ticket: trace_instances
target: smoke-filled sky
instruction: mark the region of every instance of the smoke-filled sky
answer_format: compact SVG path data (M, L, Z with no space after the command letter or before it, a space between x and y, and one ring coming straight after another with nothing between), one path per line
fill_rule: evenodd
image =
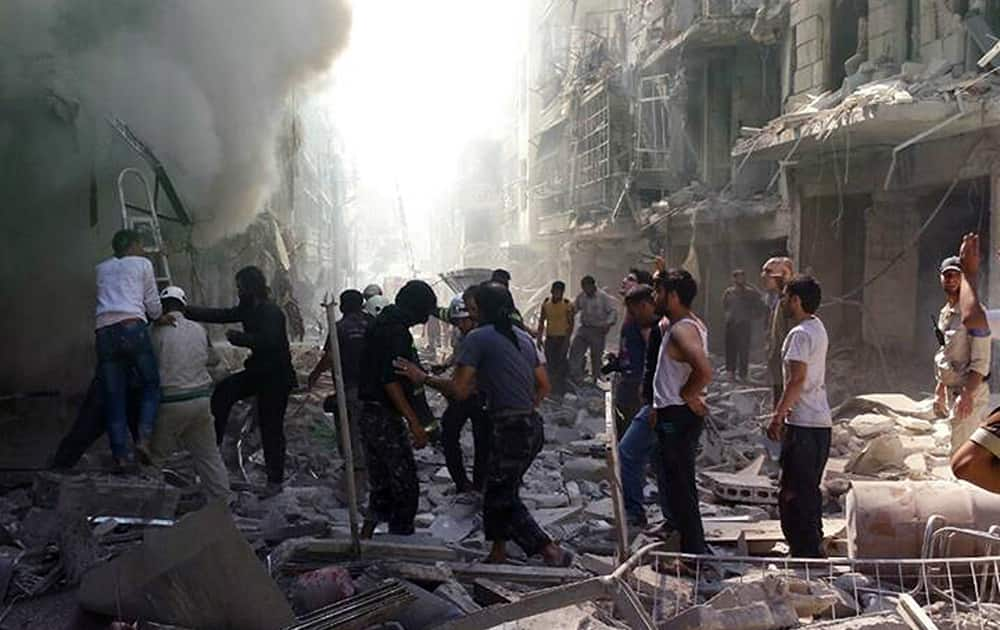
M506 127L514 74L524 33L528 0L435 0L426 3L409 0L354 0L353 25L348 47L334 65L334 84L322 97L330 102L348 148L355 157L361 182L391 190L398 178L418 256L428 243L426 214L452 182L459 154L466 143L484 136L498 136Z

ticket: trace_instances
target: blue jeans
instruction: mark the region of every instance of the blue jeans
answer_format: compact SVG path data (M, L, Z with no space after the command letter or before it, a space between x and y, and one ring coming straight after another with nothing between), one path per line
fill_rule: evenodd
M650 406L642 407L636 416L632 419L619 444L619 454L625 509L630 521L644 524L646 518L643 503L645 482L646 464L657 447L657 438L654 430L648 425ZM668 488L662 458L655 457L653 462L656 469L658 492L658 501L667 524L672 526L672 520L667 497Z
M97 373L104 393L106 422L112 454L117 458L127 458L129 454L128 441L127 400L131 374L137 379L141 394L139 409L138 435L141 440L146 440L152 435L160 399L160 383L157 363L147 325L140 321L130 321L104 327L96 331L96 345L98 362Z

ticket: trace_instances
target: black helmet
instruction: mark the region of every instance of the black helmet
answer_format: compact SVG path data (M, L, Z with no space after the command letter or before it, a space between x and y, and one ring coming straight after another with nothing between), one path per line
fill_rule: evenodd
M420 280L411 280L400 289L396 296L395 303L398 308L405 312L408 317L413 324L426 323L429 318L437 309L437 300L436 295L430 285Z

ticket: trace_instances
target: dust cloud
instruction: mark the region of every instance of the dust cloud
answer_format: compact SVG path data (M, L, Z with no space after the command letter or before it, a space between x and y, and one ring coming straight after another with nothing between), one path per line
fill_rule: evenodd
M290 96L308 89L311 80L326 71L347 42L352 16L346 0L255 0L102 0L96 3L73 0L5 0L0 6L0 100L40 92L67 103L71 113L86 112L75 124L102 125L107 116L119 116L160 156L199 223L195 238L202 243L243 228L260 208L275 180L275 146L279 121Z

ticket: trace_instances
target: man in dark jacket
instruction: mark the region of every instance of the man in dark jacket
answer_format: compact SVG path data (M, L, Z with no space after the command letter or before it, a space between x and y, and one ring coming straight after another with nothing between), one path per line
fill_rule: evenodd
M419 485L412 446L423 448L428 441L422 422L430 412L422 386L415 385L408 379L397 374L393 364L394 359L401 358L418 364L419 360L410 328L427 322L430 316L437 311L436 296L428 283L413 279L398 292L395 303L384 307L366 334L365 351L361 363L360 397L364 405L361 429L368 469L370 494L369 509L362 532L362 537L371 538L379 522L388 522L390 534L412 535L419 501Z
M364 298L362 293L354 289L348 289L340 294L339 303L343 317L336 322L336 327L344 387L345 402L349 421L351 443L356 477L361 478L365 477L365 462L360 431L360 420L362 413L362 407L359 396L359 388L361 380L361 362L365 347L365 336L371 320L363 311ZM314 386L323 372L333 368L330 340L328 335L323 351L323 355L308 377L308 384L310 388Z
M242 323L243 331L228 329L225 335L232 345L249 348L252 354L245 362L243 370L224 379L216 386L211 399L217 442L221 444L232 407L236 402L253 396L257 397L258 417L268 482L266 496L272 496L280 492L284 481L285 453L284 417L290 392L296 385L296 376L292 366L284 312L271 300L265 277L259 268L251 266L242 269L235 275L239 298L238 306L228 308L210 308L189 306L184 310L187 319L207 323Z

